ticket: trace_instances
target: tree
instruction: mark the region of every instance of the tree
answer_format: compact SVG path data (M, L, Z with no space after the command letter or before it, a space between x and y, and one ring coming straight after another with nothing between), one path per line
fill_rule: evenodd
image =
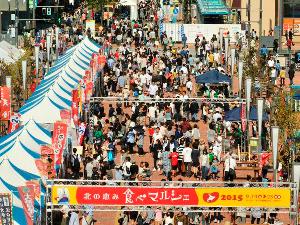
M293 105L291 99L290 93L280 89L276 95L273 99L273 107L274 111L271 115L271 124L279 126L280 130L280 134L279 143L281 146L279 149L279 159L282 163L284 168L289 169L289 165L291 165L293 159L293 155L291 149L291 144L290 140L294 137L295 133L300 129L300 120L299 112L295 112L293 109Z
M107 5L111 4L115 5L116 4L120 1L117 0L87 0L88 6L93 7L91 8L96 8L97 12L99 9L101 13L101 19L100 17L101 25L103 25L103 18L104 6Z

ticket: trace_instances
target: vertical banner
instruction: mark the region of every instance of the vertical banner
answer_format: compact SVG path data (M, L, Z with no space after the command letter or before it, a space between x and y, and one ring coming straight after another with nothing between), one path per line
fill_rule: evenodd
M262 125L263 108L264 106L264 99L260 98L258 98L257 101L257 110L258 124L258 128L259 144L260 142L258 151L261 152L262 148L261 143Z
M73 90L72 93L72 113L71 111L73 121L76 127L77 126L78 126L78 101L79 103L78 94L78 90Z
M40 202L41 192L40 182L37 180L30 180L32 181L27 181L25 182L26 186L32 186L34 191L35 200L38 202Z
M11 76L6 76L6 86L11 89L11 80L12 80Z
M56 165L60 165L62 162L62 157L63 151L65 147L67 138L67 124L62 122L55 122L54 125L53 131L52 144L54 151L54 164Z
M246 104L244 101L241 105L241 111L240 111L241 113L240 118L241 116L242 130L244 132L246 131L246 127L247 123L245 122L247 122L246 117Z
M228 37L226 37L224 38L225 42L225 61L227 64L228 60L228 53L229 41Z
M60 114L61 120L65 121L67 124L70 124L71 120L71 111L66 109L62 110L60 110Z
M48 33L46 37L47 52L47 58L49 64L50 61L50 55L51 41L51 33Z
M20 116L22 116L18 113L13 112L10 118L10 122L9 126L8 133L10 133L16 130L17 129L18 129L20 121Z
M1 208L0 215L0 224L3 225L11 225L13 224L12 217L12 197L10 193L0 193L0 210Z
M23 207L27 223L27 225L33 225L34 215L34 196L35 198L34 192L34 188L31 186L21 186L17 188L19 189L18 190Z
M239 61L238 66L238 76L239 86L238 84L239 90L239 95L241 98L242 88L242 84L243 68L243 61Z
M56 50L56 57L57 59L58 55L59 44L60 46L59 41L59 27L56 27L55 30L55 36Z
M234 73L235 67L235 57L236 51L233 47L231 50L231 72L232 82L233 80Z
M78 141L79 145L82 145L84 139L84 135L86 128L86 124L82 122L79 127L78 130Z
M40 78L39 77L39 53L40 45L38 44L36 45L35 46L35 60L36 74L36 79ZM35 81L38 82L38 81L39 80Z
M223 51L223 38L224 28L220 28L219 31L220 45L221 54Z
M279 127L277 126L272 126L271 129L272 146L273 152L273 166L274 174L276 174L278 164L277 159L278 161L278 148L279 132ZM277 180L275 176L274 178L274 182L277 182Z
M23 90L26 90L26 81L27 83L26 79L27 75L26 77L27 71L27 62L28 61L24 60L22 62L22 76L23 86Z
M247 109L248 114L247 112L248 115L250 111L251 93L251 89L252 83L251 78L247 78L245 81L245 88L246 94L245 92L246 97ZM247 119L249 119L248 117Z
M11 108L11 97L10 88L8 87L0 87L0 120L10 120Z

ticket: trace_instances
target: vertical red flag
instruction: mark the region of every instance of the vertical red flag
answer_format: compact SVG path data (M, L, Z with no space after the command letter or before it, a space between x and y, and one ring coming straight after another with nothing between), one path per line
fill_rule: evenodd
M85 123L81 123L78 129L78 141L79 145L82 145L84 137L84 134L86 129L86 125Z
M9 126L8 133L10 133L16 130L17 129L18 129L20 121L20 116L22 116L18 113L13 112L10 118L10 122Z
M0 120L10 120L11 108L11 95L10 88L8 87L0 87Z
M67 122L67 124L70 124L71 118L71 111L66 109L62 109L64 110L60 110L60 115L62 120Z
M246 130L247 123L246 116L246 104L244 101L241 105L241 109L240 114L242 126L242 131L245 132Z
M18 190L23 207L24 210L27 223L27 225L33 225L34 213L34 200L35 196L34 194L34 190L33 186L22 186L18 187Z
M52 140L52 144L54 151L54 155L55 165L60 165L62 162L62 157L63 151L65 147L67 138L67 124L62 122L55 122L54 125Z
M36 199L39 203L40 201L40 197L41 193L40 184L38 180L30 180L32 181L27 181L25 182L26 186L32 186L34 190L35 201Z
M78 127L78 101L79 103L78 94L78 90L73 90L72 95L72 106L71 113L73 121L76 127L77 125Z

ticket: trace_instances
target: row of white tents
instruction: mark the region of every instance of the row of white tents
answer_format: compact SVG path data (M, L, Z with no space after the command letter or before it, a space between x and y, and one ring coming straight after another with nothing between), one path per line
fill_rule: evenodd
M13 220L15 225L25 225L26 221L24 212L17 187L25 185L26 181L34 179L40 179L41 177L35 164L35 160L40 158L40 147L43 145L51 145L51 132L45 128L47 124L52 124L61 119L60 114L60 110L65 109L71 109L72 97L72 90L77 88L78 84L85 74L85 70L89 68L93 53L98 53L100 46L86 38L82 42L68 50L65 55L59 58L53 67L49 71L31 96L19 111L21 115L22 126L12 133L4 137L0 138L0 193L12 193L13 199Z

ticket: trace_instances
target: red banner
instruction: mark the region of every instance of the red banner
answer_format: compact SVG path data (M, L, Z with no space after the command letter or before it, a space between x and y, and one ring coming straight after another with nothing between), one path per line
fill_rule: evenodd
M35 164L37 168L40 173L41 176L48 177L48 163L41 159L36 159L35 162Z
M246 114L246 104L244 101L241 105L241 109L240 114L242 126L242 131L245 132L246 130L247 125Z
M34 196L35 198L34 190L33 186L22 186L18 187L18 190L23 207L27 223L27 225L33 225L34 213Z
M72 95L72 107L71 112L73 121L76 127L77 126L78 126L78 101L79 103L78 94L78 90L73 90Z
M17 129L18 129L20 121L20 116L22 116L18 113L14 113L16 112L12 113L11 117L10 118L10 122L8 132L10 133L16 130Z
M84 137L84 135L86 127L85 123L81 123L78 129L78 141L79 145L82 145Z
M52 147L50 146L41 146L40 149L41 153L41 157L48 157L48 155L53 155L54 153L54 151Z
M63 151L65 147L67 138L67 124L62 122L55 122L54 125L52 140L52 144L54 151L54 155L55 165L60 165L62 162L62 157Z
M66 109L62 110L60 110L60 112L61 120L66 121L67 124L70 124L71 118L71 111Z
M41 193L40 184L38 180L34 180L30 181L26 181L26 186L32 186L34 190L35 201L36 199L39 203L40 201L40 195Z
M11 92L9 87L0 87L0 120L10 120L11 108Z

